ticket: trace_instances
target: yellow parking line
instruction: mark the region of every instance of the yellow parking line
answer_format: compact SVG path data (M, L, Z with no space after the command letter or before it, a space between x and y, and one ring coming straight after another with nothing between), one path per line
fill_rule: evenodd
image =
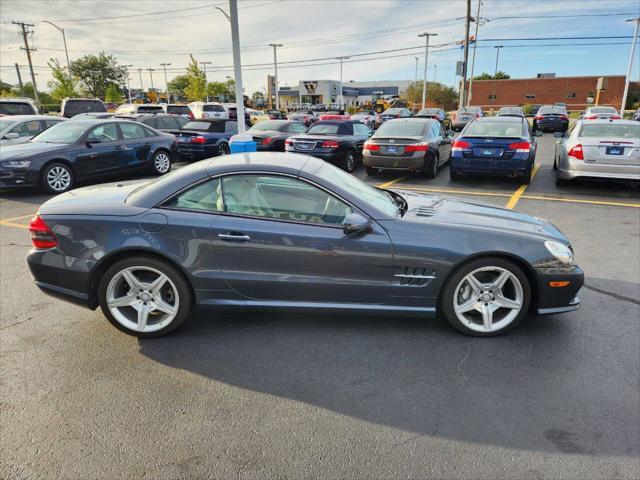
M427 192L434 193L440 193L461 194L466 195L487 196L491 196L504 197L508 198L512 196L512 194L492 192L478 191L471 191L451 189L427 188L407 186L399 186L396 188L404 190Z
M404 180L410 177L410 175L404 175L406 176L399 177L395 179L388 182L382 184L377 187L381 188L387 188L392 185L396 183Z
M574 198L554 197L534 195L522 195L521 198L528 200L535 200L552 201L572 203L587 204L623 207L640 208L640 204L638 203L610 202L612 201L583 200Z
M31 214L25 215L17 217L2 219L0 219L0 223L9 222L13 222L13 221L22 219L26 218L30 218L36 215L33 213Z
M0 226L5 226L14 228L27 229L30 227L28 225L20 224L3 220L4 221L0 221Z
M527 184L523 184L514 192L506 206L507 209L514 209L520 199L526 190L528 186ZM538 170L540 165L538 163L534 168L531 177L532 180L534 178Z

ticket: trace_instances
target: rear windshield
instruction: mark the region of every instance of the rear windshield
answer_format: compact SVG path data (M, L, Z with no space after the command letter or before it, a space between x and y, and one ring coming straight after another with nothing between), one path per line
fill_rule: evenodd
M36 114L35 110L29 103L19 102L0 102L0 114L9 115L29 115Z
M374 137L405 136L423 136L427 122L413 122L393 121L389 121L382 124L377 130Z
M523 112L522 108L518 107L502 107L501 109L500 107L499 113L509 113L522 114Z
M100 100L68 100L65 104L64 109L64 113L74 115L82 113L95 112L108 112L105 106Z
M420 110L419 114L425 115L426 114L436 115L439 114L440 111L438 109L430 108L427 108Z
M189 107L185 105L183 106L167 106L167 113L176 114L189 114L191 111Z
M385 114L399 114L404 112L404 109L400 108L389 108L382 113Z
M591 124L584 123L578 137L591 137L614 138L619 138L640 139L640 124L635 125L625 124L618 124L611 122L613 123Z
M617 113L616 109L612 107L592 107L589 112L596 113Z
M210 122L198 121L191 121L187 123L181 128L184 130L195 130L208 131L211 124ZM223 129L219 131L224 131Z
M542 106L538 111L539 114L566 114L567 112L565 107L561 106Z
M282 126L287 124L280 121L270 121L262 121L251 127L249 131L279 131Z
M339 125L333 124L320 124L311 127L307 132L309 134L324 134L326 135L337 134L339 130Z
M474 121L467 126L464 131L463 136L492 137L521 137L523 129L521 122L497 122L499 121L490 122Z
M149 113L160 112L164 112L163 108L160 106L148 106L142 105L137 108L137 113Z
M221 105L204 105L203 107L203 111L210 112L223 112L225 111L223 106Z

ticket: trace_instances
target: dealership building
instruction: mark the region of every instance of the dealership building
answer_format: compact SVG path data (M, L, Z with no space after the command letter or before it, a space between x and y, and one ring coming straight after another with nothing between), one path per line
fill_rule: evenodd
M281 108L287 108L294 104L325 104L340 103L340 81L325 79L327 80L301 80L296 87L286 86L280 86L278 93ZM413 83L409 80L397 80L395 81L343 82L343 93L345 107L352 106L360 106L377 98L399 96Z

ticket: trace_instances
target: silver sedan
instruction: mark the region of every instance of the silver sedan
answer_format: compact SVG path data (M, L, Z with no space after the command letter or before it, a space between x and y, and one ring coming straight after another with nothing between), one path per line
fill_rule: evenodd
M626 120L578 120L568 137L562 137L560 131L555 135L559 137L555 147L554 165L557 175L556 185L563 185L574 179L588 177L595 178L640 181L640 123Z
M60 117L41 115L13 115L0 118L0 146L4 146L24 143L48 128L67 119Z

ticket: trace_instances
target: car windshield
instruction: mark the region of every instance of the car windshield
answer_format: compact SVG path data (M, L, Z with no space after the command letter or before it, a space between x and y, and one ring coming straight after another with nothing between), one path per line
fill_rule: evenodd
M23 102L0 102L0 114L9 115L30 115L36 113L33 107L29 103Z
M320 134L325 135L338 134L339 126L335 124L320 124L311 127L307 132L309 134Z
M420 109L419 115L435 115L439 114L439 110L438 109L430 108L425 108L421 110Z
M578 136L583 137L610 138L617 138L640 139L640 124L633 125L631 124L607 123L586 123L585 121Z
M167 111L168 113L177 114L188 114L191 112L188 106L177 106L173 105L175 106L167 106Z
M610 113L617 114L617 110L615 108L611 107L592 107L590 110L591 113Z
M162 112L164 111L162 107L160 106L139 106L137 109L137 113L147 113Z
M394 200L394 196L382 190L365 183L348 173L329 163L325 163L321 168L314 173L314 174L343 189L357 196L362 200L388 215L394 216L398 213L400 205Z
M399 114L403 112L404 110L400 108L389 108L382 113L385 114Z
M64 109L65 113L73 115L81 113L92 112L106 112L107 110L105 106L101 101L97 100L92 100L68 100L65 104Z
M462 135L466 137L521 137L522 133L522 124L514 122L484 121L474 121L466 127Z
M373 138L382 137L393 137L400 136L398 137L408 136L412 137L417 136L423 136L427 122L425 118L423 122L415 121L408 122L402 121L388 121L382 124L377 130L373 136Z
M276 131L281 128L283 124L282 122L271 121L263 121L251 127L247 132L268 131L272 131L270 130Z
M87 129L89 125L84 122L60 122L39 134L31 139L31 142L36 143L54 143L69 144L77 142Z

